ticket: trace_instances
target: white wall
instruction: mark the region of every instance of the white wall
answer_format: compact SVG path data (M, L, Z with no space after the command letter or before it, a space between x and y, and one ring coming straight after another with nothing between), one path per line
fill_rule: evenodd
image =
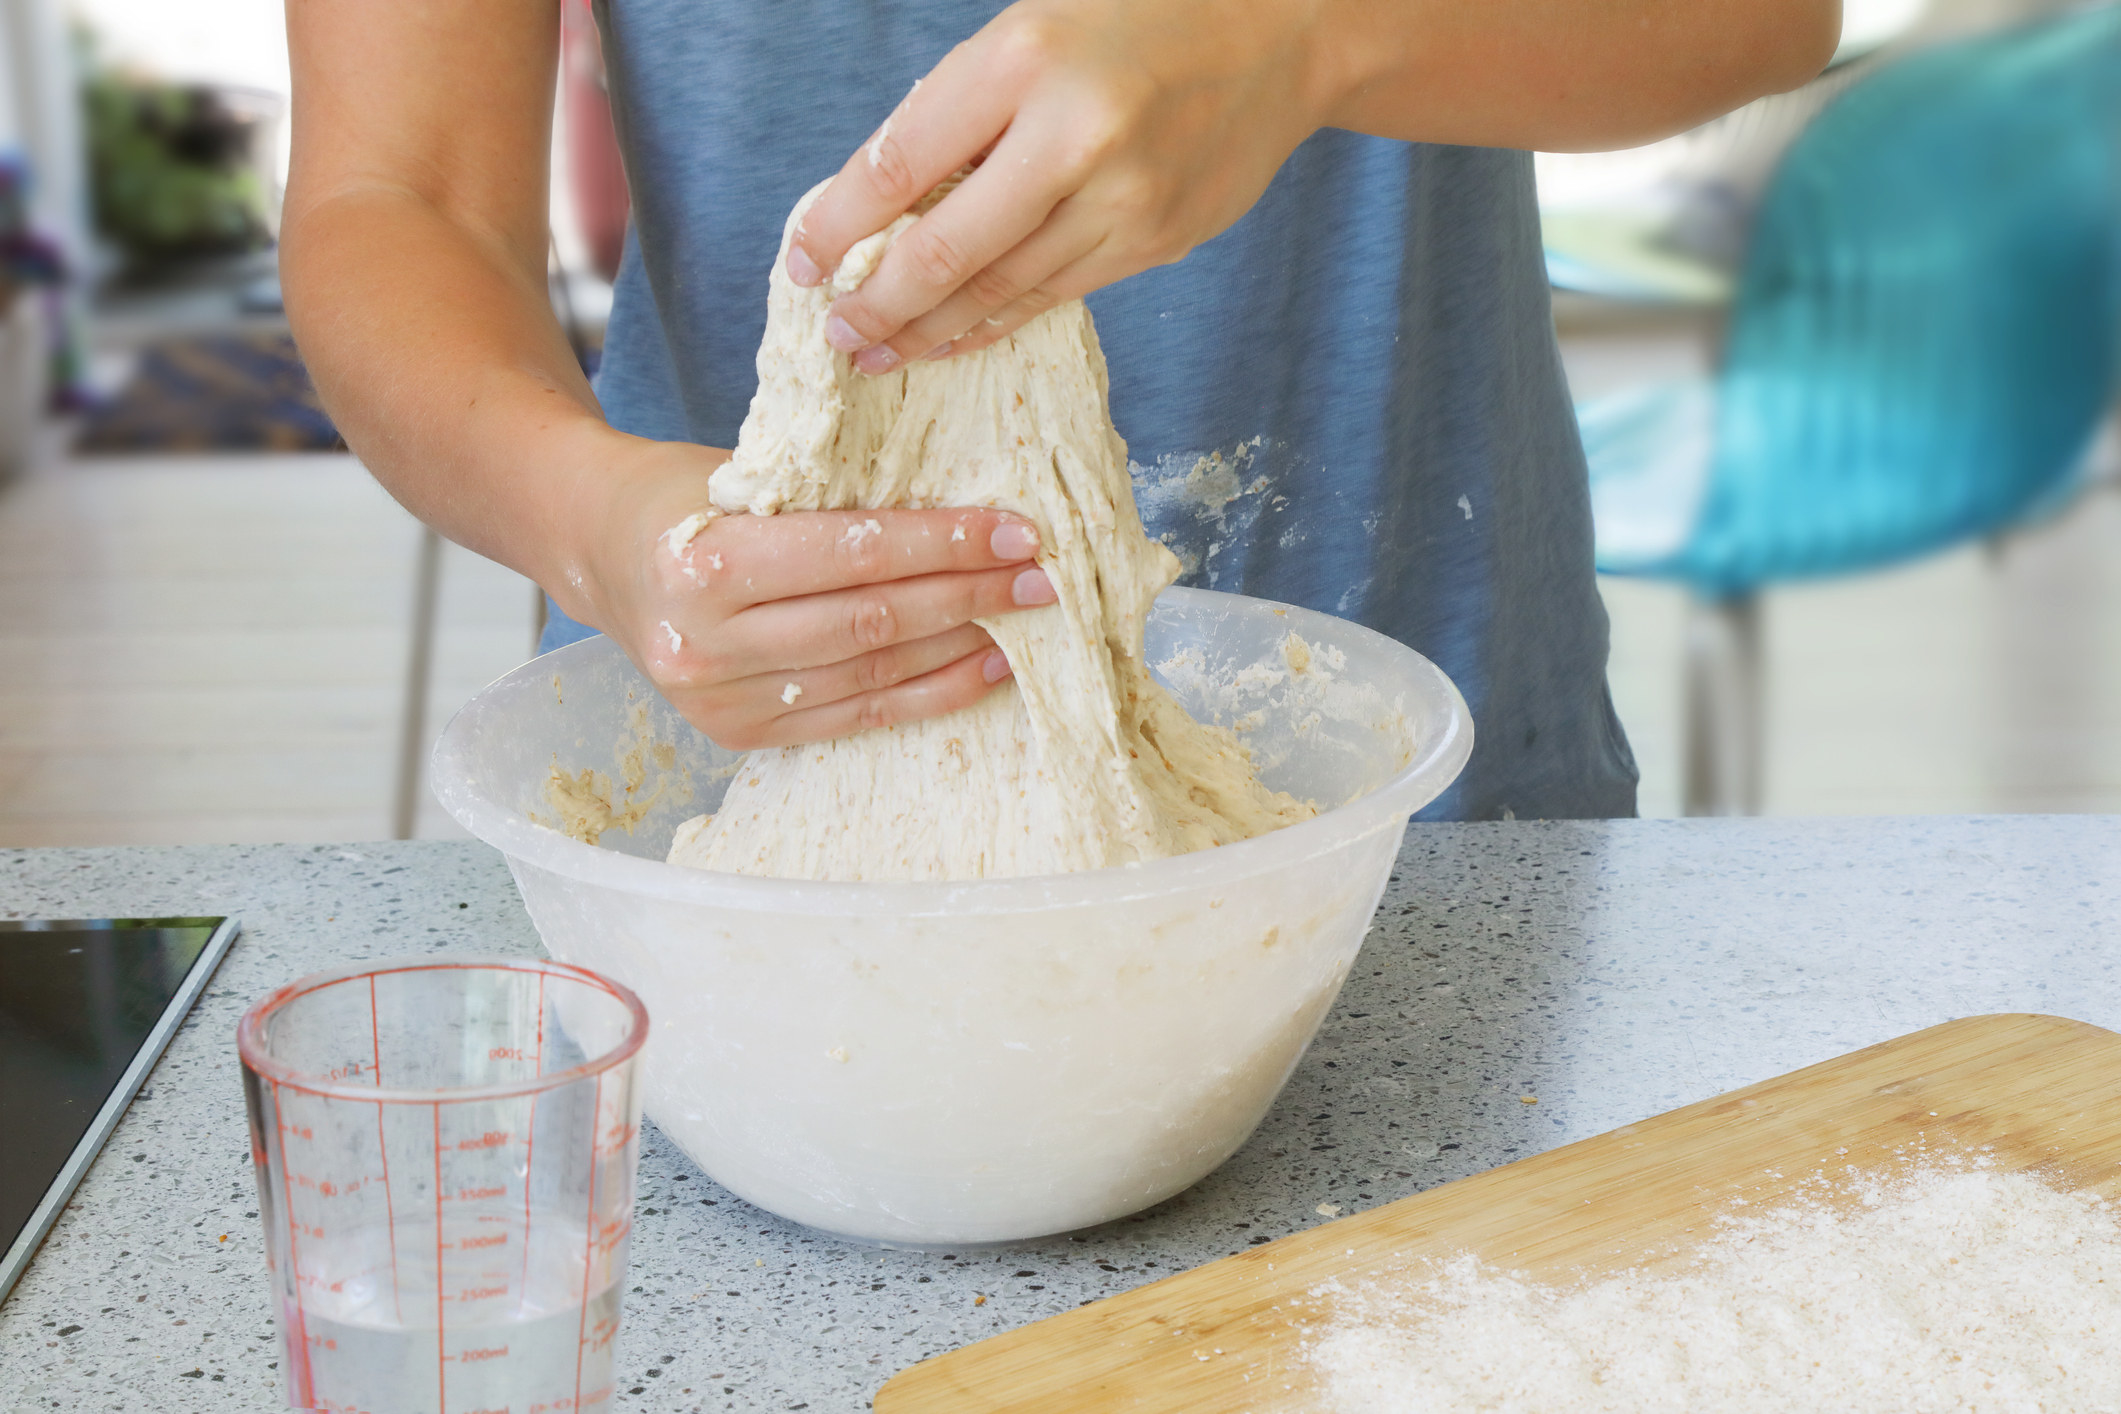
M117 62L137 65L162 77L182 81L204 81L265 89L283 95L289 90L284 18L281 0L72 0L71 9L100 33L106 54Z
M0 0L0 145L19 147L28 159L35 181L31 209L38 226L59 241L78 267L85 253L86 195L78 111L74 99L72 65L60 0Z

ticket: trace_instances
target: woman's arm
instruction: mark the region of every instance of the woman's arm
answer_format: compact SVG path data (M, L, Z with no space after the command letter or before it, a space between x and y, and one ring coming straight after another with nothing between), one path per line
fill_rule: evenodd
M1324 94L1323 125L1408 140L1557 151L1591 151L1633 146L1687 129L1768 93L1796 88L1817 74L1832 56L1841 30L1838 0L1441 0L1333 0L1317 7L1315 43Z
M1800 85L1827 62L1839 34L1839 0L1020 0L939 63L813 205L787 264L797 283L818 284L855 241L889 223L949 174L974 161L979 169L904 234L862 288L837 302L830 336L868 373L993 342L1045 308L1185 254L1248 211L1297 144L1324 126L1410 140L1557 150L1625 146L1681 130L1763 94Z
M1026 522L988 510L877 512L884 533L847 539L848 517L828 512L718 519L679 550L662 533L708 504L706 480L726 451L629 437L609 427L553 316L547 291L547 166L559 23L556 0L290 0L288 20L294 79L294 146L281 258L291 321L321 394L350 445L395 497L446 535L535 579L573 616L608 631L690 720L728 747L785 744L954 709L976 699L1008 670L972 617L1051 601L1043 573L1024 567L1037 542ZM782 699L788 681L803 687L800 712Z
M591 608L575 586L583 572L569 528L593 517L613 478L637 474L642 450L610 431L554 317L547 292L547 158L559 26L555 0L454 0L446 5L367 0L293 0L287 13L294 83L293 152L283 219L282 271L292 323L313 375L342 433L375 475L410 509L452 538L547 585L568 611ZM698 455L701 481L714 459Z

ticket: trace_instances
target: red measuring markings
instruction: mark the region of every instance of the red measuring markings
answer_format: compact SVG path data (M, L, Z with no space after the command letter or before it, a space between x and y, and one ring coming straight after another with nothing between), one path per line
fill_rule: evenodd
M622 1152L638 1133L637 1126L630 1123L617 1125L599 1135L595 1145L595 1154L599 1157L609 1157Z
M391 1290L395 1315L402 1321L402 1297L399 1283L394 1204L389 1182L389 1159L382 1103L376 1105L376 1123L378 1154L381 1162L383 1191L387 1225L389 1230L392 1274ZM373 1073L375 1083L379 1088L382 1083L380 1057L380 1025L374 974L368 977Z
M600 1318L589 1330L583 1339L588 1348L594 1352L600 1352L610 1345L617 1332L617 1322Z
M330 1414L383 1414L383 1411L373 1410L366 1406L339 1402L320 1396L319 1401L314 1407Z
M488 1131L476 1138L461 1140L454 1146L461 1151L481 1150L497 1148L506 1144L512 1137L511 1131Z
M503 1184L460 1188L454 1196L458 1201L474 1201L503 1196L507 1193L507 1186Z
M578 1341L574 1391L576 1408L581 1408L584 1336L590 1301L590 1281L593 1267L592 1238L585 1233L581 1303L582 1315L578 1324ZM599 1164L594 1162L596 1144L592 1138L592 1161L590 1165L585 1225L594 1223ZM596 1078L592 1115L602 1109L603 1076L601 1072Z
M630 1213L595 1222L591 1236L592 1249L606 1253L613 1251L629 1235L631 1226Z
M453 1245L462 1250L471 1250L503 1246L509 1239L508 1232L495 1232L487 1234L481 1234L461 1239Z
M500 1347L477 1349L464 1351L454 1356L445 1356L444 1358L455 1359L466 1364L507 1357L509 1353L509 1347L504 1345Z
M489 1300L499 1296L504 1296L510 1291L505 1281L497 1285L461 1289L455 1298L461 1302Z
M508 1047L494 1047L489 1050L489 1060L524 1060L524 1050L519 1046Z
M372 1181L371 1176L363 1175L341 1183L330 1179L317 1179L305 1173L298 1173L293 1176L296 1187L316 1192L320 1197L329 1198L359 1191Z

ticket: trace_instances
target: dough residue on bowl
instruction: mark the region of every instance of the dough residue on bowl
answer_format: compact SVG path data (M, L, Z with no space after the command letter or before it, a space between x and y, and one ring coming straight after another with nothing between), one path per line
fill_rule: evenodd
M634 703L628 714L628 731L614 746L617 791L612 777L592 768L569 770L554 756L541 792L550 815L529 812L532 821L594 846L606 832L616 827L630 835L668 793L688 801L692 796L689 774L677 766L675 746L655 739L645 703ZM554 677L555 693L560 690L560 678Z
M858 286L916 214L855 246L826 285L798 288L777 259L770 280L767 330L758 355L759 386L732 457L708 483L714 506L724 514L891 507L998 506L1031 519L1058 603L981 622L1009 658L1013 677L971 707L938 719L875 729L826 743L751 753L716 814L682 826L669 856L674 864L760 875L838 880L962 879L1056 873L1149 860L1251 837L1316 814L1314 807L1263 785L1246 750L1230 731L1196 722L1150 674L1143 660L1144 623L1155 597L1177 577L1176 556L1144 534L1131 490L1125 447L1109 420L1105 363L1088 312L1078 300L1051 310L984 350L866 377L823 338L831 301ZM815 191L790 216L785 245ZM875 535L849 533L848 555Z

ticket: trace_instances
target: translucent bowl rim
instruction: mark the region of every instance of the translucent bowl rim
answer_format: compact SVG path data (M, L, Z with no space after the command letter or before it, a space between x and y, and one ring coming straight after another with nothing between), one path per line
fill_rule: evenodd
M958 881L832 882L769 878L687 868L594 846L531 822L522 812L502 805L478 789L469 767L470 744L498 687L531 673L542 681L564 656L617 651L607 640L592 639L553 651L497 679L455 714L436 743L430 763L434 793L450 815L471 834L519 863L602 888L644 897L743 912L879 917L1014 913L1109 904L1221 886L1340 850L1380 828L1395 828L1450 785L1472 751L1474 727L1463 697L1447 675L1419 652L1365 626L1307 609L1218 591L1168 588L1159 603L1193 615L1240 604L1280 612L1294 631L1348 645L1361 641L1383 647L1404 665L1403 687L1417 732L1414 758L1373 790L1310 819L1248 840L1164 859L1067 874Z

